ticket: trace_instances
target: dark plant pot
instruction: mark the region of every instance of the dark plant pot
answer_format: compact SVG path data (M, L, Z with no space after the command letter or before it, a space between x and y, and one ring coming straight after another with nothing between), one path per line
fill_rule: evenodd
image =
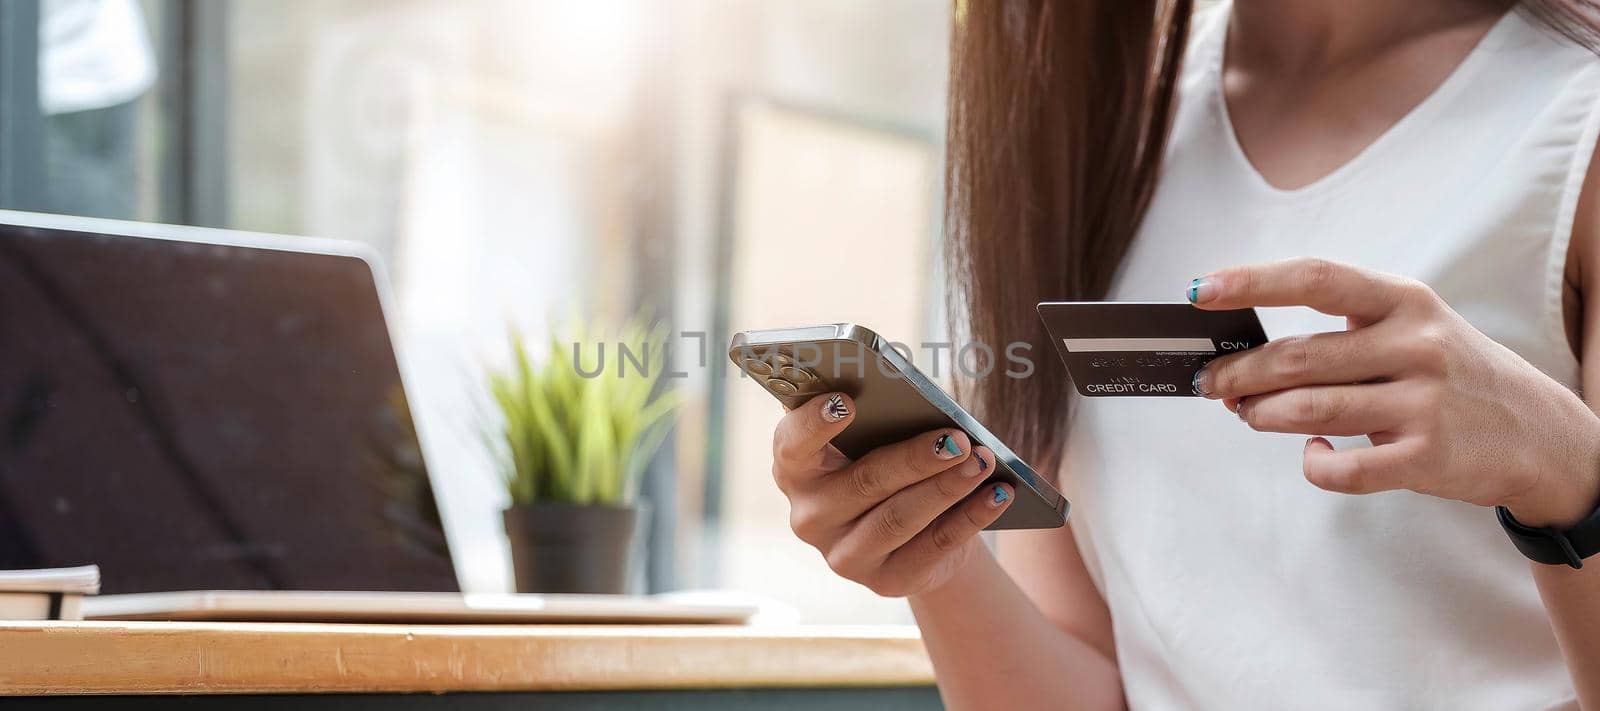
M513 559L517 592L530 593L626 593L629 573L632 569L635 533L644 529L649 509L641 505L625 507L555 503L536 503L524 505L514 505L504 510L503 517Z

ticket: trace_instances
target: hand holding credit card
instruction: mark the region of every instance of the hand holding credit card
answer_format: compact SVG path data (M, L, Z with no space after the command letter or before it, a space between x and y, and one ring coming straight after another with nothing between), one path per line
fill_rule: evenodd
M1215 357L1256 347L1268 341L1254 309L1206 311L1185 303L1080 302L1042 302L1036 307L1079 393L1085 396L1198 396L1194 386L1195 374Z

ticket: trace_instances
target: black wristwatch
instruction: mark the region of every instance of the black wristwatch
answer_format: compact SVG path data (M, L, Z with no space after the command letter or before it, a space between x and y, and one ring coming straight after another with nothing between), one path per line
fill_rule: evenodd
M1526 557L1536 562L1549 565L1567 565L1575 569L1582 569L1584 559L1600 552L1600 508L1573 528L1563 531L1546 528L1533 528L1517 522L1508 509L1500 505L1496 510L1498 520L1518 550Z

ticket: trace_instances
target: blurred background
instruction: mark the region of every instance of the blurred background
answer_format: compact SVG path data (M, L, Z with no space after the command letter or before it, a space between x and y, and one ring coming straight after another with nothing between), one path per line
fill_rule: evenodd
M619 321L643 306L671 325L675 384L687 398L678 426L646 475L642 494L653 510L641 586L651 591L717 588L750 592L788 603L809 623L909 622L903 601L882 599L831 574L817 553L791 536L786 504L770 480L770 433L781 408L725 366L727 340L734 330L853 320L910 345L938 339L942 321L937 246L944 106L951 2L936 0L5 0L0 3L0 207L346 239L374 246L389 269L399 350L462 585L468 591L509 591L511 571L500 515L507 497L481 439L483 367L502 360L508 323L536 336L566 314Z

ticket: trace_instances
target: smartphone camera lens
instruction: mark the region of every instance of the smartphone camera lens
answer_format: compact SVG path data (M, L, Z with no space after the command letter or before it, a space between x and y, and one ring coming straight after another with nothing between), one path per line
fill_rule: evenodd
M811 383L818 380L817 376L809 371L795 366L785 366L777 369L777 375L798 385Z
M755 376L770 376L773 372L773 365L771 361L755 354L747 354L742 358L741 363L742 368L748 373Z
M800 391L795 384L781 378L775 377L766 381L766 387L776 394L786 396L791 396L796 394Z

